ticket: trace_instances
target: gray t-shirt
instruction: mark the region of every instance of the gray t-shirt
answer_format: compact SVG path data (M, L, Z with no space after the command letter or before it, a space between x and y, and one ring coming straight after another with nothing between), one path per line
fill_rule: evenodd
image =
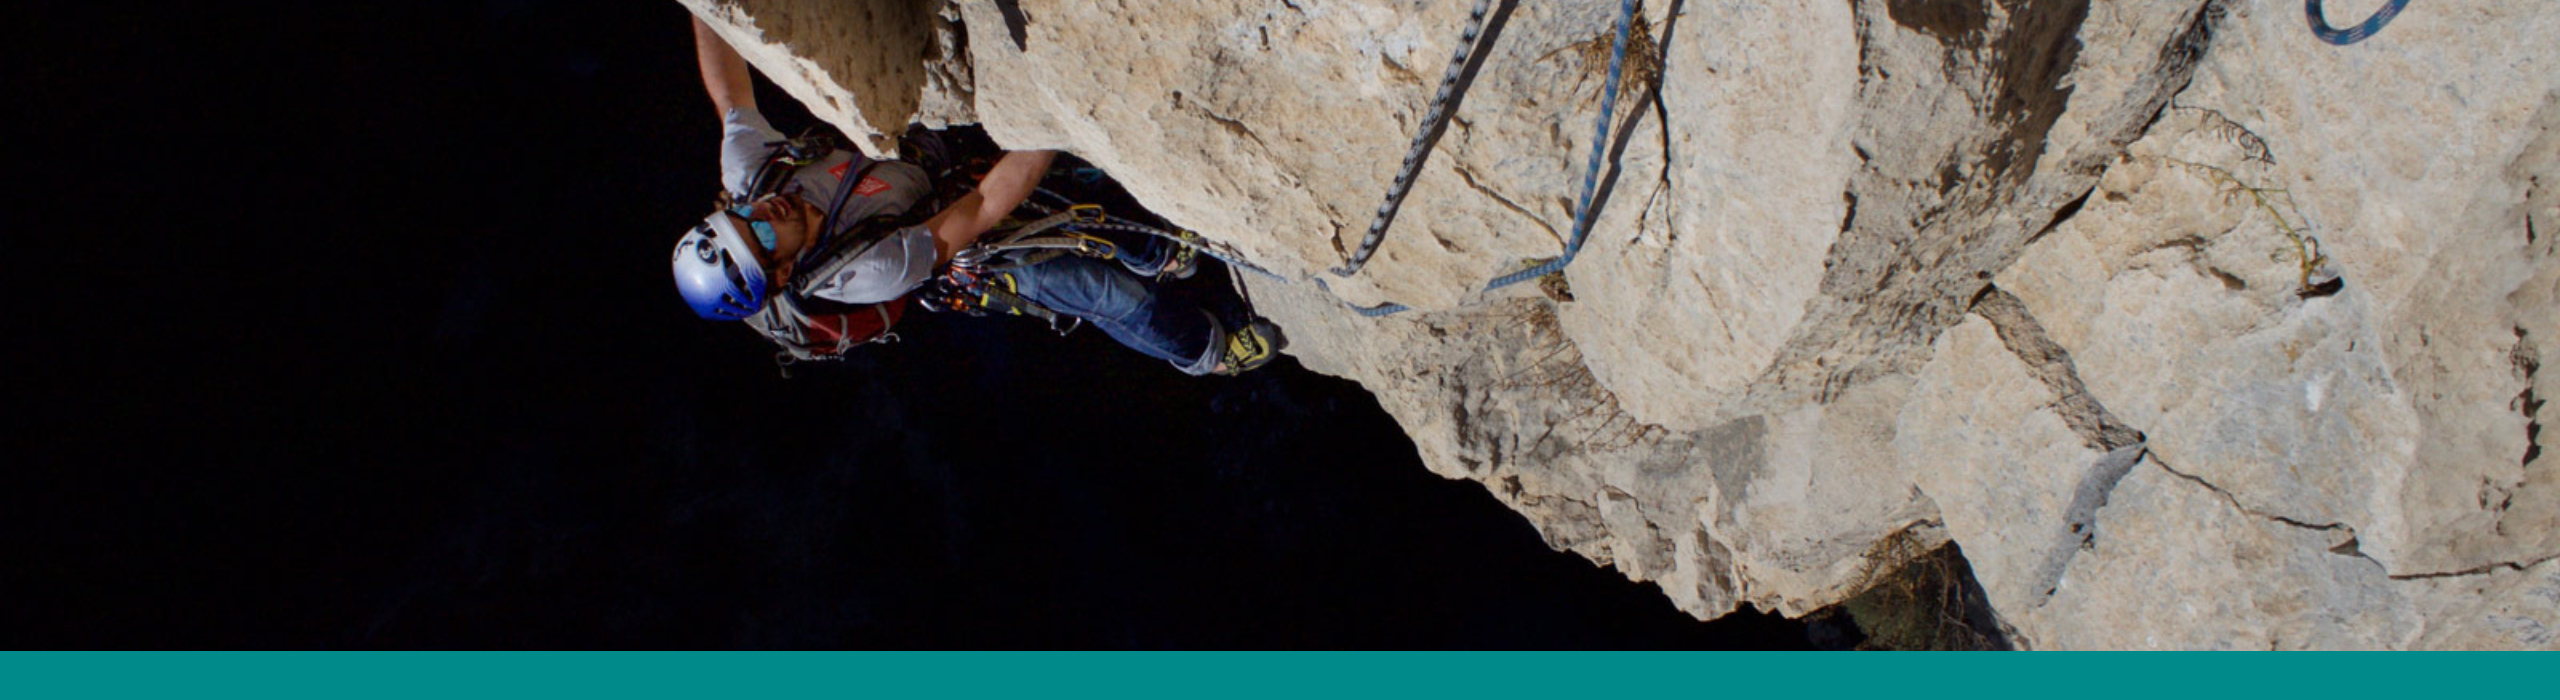
M921 285L930 274L938 256L930 231L918 224L899 229L858 255L839 256L836 260L803 260L798 284L808 295L856 305L892 301ZM864 176L835 218L840 231L875 215L907 211L930 193L930 179L921 167L893 160L873 164L856 152L840 150L817 163L795 169L779 191L823 208L834 204L841 181L859 171ZM723 185L734 195L745 197L750 180L776 143L787 139L753 108L738 107L725 114L720 165Z

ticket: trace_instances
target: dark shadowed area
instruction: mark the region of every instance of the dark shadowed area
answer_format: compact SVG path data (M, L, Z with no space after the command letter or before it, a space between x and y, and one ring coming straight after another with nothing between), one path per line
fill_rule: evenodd
M1190 379L1086 330L1061 340L1031 321L909 314L901 343L865 349L855 361L778 376L762 339L692 317L667 283L668 246L715 192L716 122L697 80L683 11L672 2L110 3L41 1L15 6L6 107L20 206L7 218L35 275L10 275L13 400L1 630L12 647L1804 647L1801 625L1751 613L1699 624L1653 589L1547 547L1478 485L1430 476L1394 423L1360 387L1283 362L1245 379ZM770 89L761 99L787 130L807 121Z

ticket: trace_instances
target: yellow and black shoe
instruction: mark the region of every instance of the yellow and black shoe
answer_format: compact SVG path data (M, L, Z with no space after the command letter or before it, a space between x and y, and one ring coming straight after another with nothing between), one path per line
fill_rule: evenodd
M1178 230L1178 235L1183 244L1174 247L1167 260L1161 267L1156 275L1158 279L1187 279L1195 273L1198 267L1199 245L1202 239L1198 234L1187 230Z
M1266 320L1257 318L1248 325L1227 334L1218 365L1213 373L1224 376L1233 376L1262 367L1278 356L1280 351L1286 347L1286 340L1278 327Z

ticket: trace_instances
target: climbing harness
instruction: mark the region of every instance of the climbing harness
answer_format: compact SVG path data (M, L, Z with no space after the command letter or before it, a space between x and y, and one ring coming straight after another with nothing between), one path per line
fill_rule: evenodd
M1109 241L1071 230L1051 233L1078 221L1097 223L1106 218L1099 205L1079 204L1060 212L1026 223L956 253L941 276L928 286L921 299L929 310L959 312L974 316L996 313L1029 316L1043 321L1062 336L1082 325L1080 319L1058 313L1020 296L1013 272L1070 253L1109 261L1118 257L1117 246Z
M966 260L955 258L939 278L918 291L919 304L932 311L955 312L973 316L983 316L992 313L1027 316L1043 321L1055 332L1065 335L1080 327L1082 319L1057 313L1019 295L1017 282L1010 270L1001 271L991 270L984 265L985 257Z
M2323 7L2323 0L2307 0L2305 12L2312 31L2318 38L2329 43L2342 46L2356 43L2376 33L2400 14L2410 0L2391 0L2364 21L2341 31L2326 22Z
M1572 230L1565 249L1561 255L1536 266L1496 278L1488 283L1482 290L1488 292L1561 271L1572 262L1585 242L1592 222L1592 206L1604 157L1609 148L1608 129L1612 121L1620 87L1624 61L1637 0L1622 0L1601 107L1594 129L1593 148L1582 182L1581 192L1575 208ZM1390 302L1375 307L1351 307L1362 316L1380 317L1408 310L1406 305Z
M1334 274L1347 277L1358 272L1378 248L1411 186L1463 97L1462 77L1473 58L1482 56L1479 49L1488 47L1500 31L1500 17L1507 17L1513 0L1506 0L1492 31L1483 31L1494 0L1477 0L1454 53L1397 174L1362 241L1343 267L1332 270Z
M1019 295L1013 272L1070 254L1107 261L1121 260L1119 244L1095 234L1120 233L1159 237L1176 245L1176 257L1205 255L1225 261L1231 266L1279 279L1278 275L1241 261L1241 257L1188 231L1165 229L1113 215L1097 204L1077 203L1055 191L1037 187L1019 210L1039 217L992 235L955 254L943 274L922 292L919 298L926 309L980 315L994 313L1028 316L1042 320L1062 336L1081 326L1081 319L1056 312ZM1083 185L1097 180L1098 170L1082 167L1068 174ZM1170 262L1159 267L1158 278L1188 273Z

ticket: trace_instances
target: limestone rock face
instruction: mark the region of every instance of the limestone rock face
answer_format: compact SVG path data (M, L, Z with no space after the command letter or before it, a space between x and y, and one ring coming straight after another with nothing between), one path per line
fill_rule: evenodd
M1859 592L1903 538L1960 542L1993 606L2023 645L2038 648L2555 648L2560 637L2560 458L2553 455L2560 334L2560 14L2530 2L2427 0L2352 46L2321 43L2293 0L1856 0L1813 3L1647 0L1641 6L1590 239L1570 269L1541 283L1482 293L1486 279L1563 251L1600 107L1617 1L1495 2L1482 64L1375 259L1355 276L1330 274L1362 240L1468 22L1469 4L1365 0L1213 0L1135 5L1081 0L681 0L823 118L870 140L900 124L978 121L1009 148L1064 148L1103 166L1159 214L1226 244L1282 279L1247 278L1258 308L1285 326L1306 366L1363 382L1398 419L1435 473L1480 481L1560 547L1659 586L1685 611L1711 618L1745 604L1800 615ZM2385 0L2331 0L2330 25L2359 22ZM1419 309L1375 319L1348 308L1387 300Z
M678 0L745 57L759 71L874 157L894 153L894 137L909 123L943 124L974 122L967 95L973 86L968 74L965 41L950 11L941 0Z

